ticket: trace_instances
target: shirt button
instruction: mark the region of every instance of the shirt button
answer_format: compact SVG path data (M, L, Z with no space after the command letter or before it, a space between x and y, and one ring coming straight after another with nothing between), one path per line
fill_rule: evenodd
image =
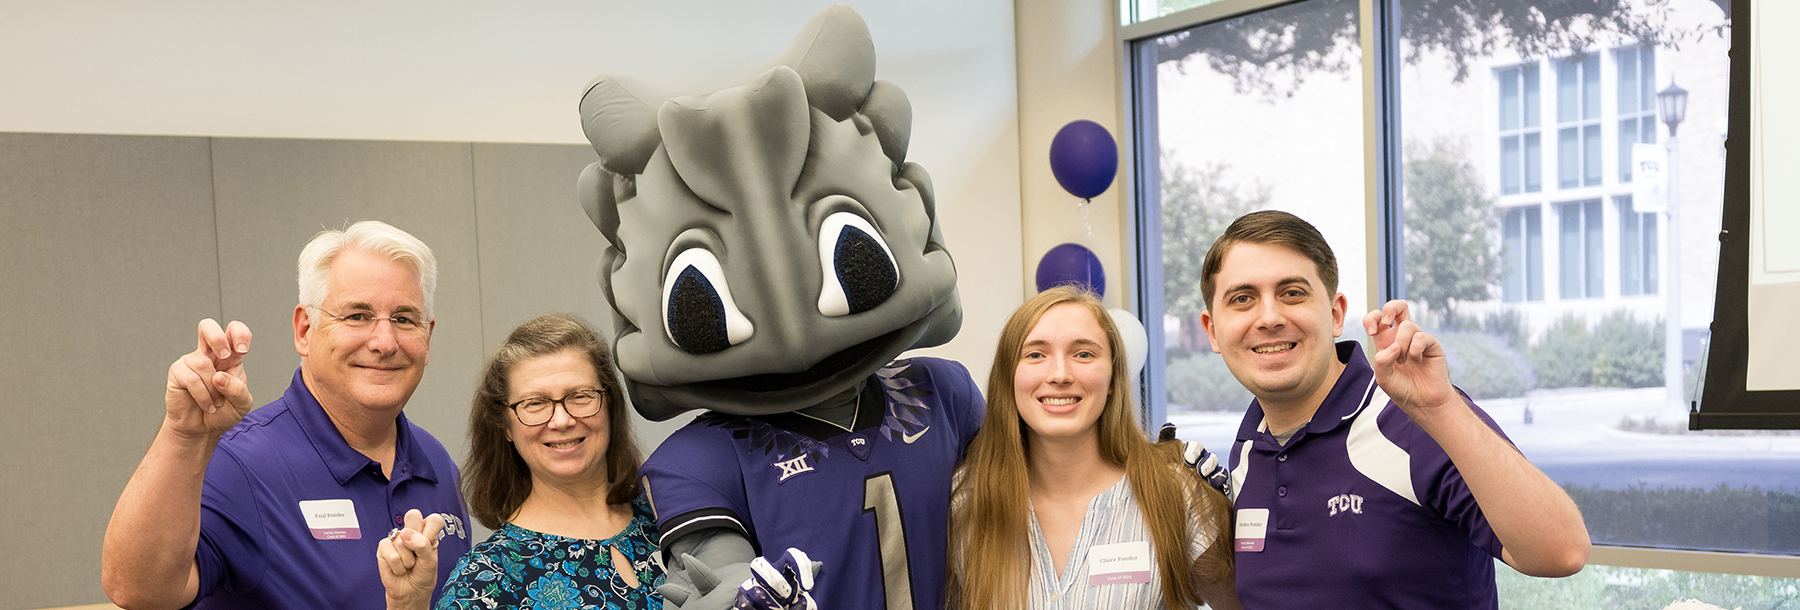
M1287 494L1286 488L1284 486L1278 488L1277 493L1279 497L1285 497Z
M1287 454L1280 454L1277 458L1279 462L1287 462L1288 458Z

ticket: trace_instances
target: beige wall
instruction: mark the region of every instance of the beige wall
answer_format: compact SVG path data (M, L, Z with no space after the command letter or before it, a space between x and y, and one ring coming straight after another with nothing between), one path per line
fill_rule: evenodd
M257 334L249 371L259 401L277 397L298 361L291 348L294 257L311 233L361 218L380 218L412 231L436 249L442 266L432 363L408 413L461 455L465 407L481 357L513 324L545 311L570 310L604 324L595 276L600 236L574 204L573 178L589 159L573 108L583 84L606 70L674 84L714 81L758 65L779 50L823 3L814 1L646 3L565 1L524 6L499 2L246 4L178 0L145 7L115 0L25 1L0 4L0 81L8 82L0 114L0 301L0 354L0 521L13 526L0 554L0 609L99 603L98 556L106 519L159 422L158 392L169 362L191 348L194 323L205 316L244 319ZM1012 3L993 0L852 3L872 27L880 77L905 88L915 111L910 157L931 171L948 244L957 260L966 322L956 341L925 352L961 360L982 380L1000 324L1020 300L1021 254L1018 99ZM652 445L671 430L666 424L639 430Z

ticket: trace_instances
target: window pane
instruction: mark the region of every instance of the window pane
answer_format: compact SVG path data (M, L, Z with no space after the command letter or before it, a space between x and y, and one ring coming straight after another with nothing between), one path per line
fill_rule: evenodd
M1500 130L1514 130L1520 126L1520 112L1519 69L1515 68L1501 71L1499 76L1500 88Z
M1526 262L1528 289L1528 301L1544 301L1543 276L1543 247L1541 213L1541 208L1535 206L1525 210Z
M1524 269L1522 232L1523 226L1523 214L1521 209L1516 208L1507 211L1503 223L1502 257L1503 269L1502 300L1508 302L1517 302L1524 298Z
M1542 190L1542 156L1540 138L1540 134L1536 132L1529 132L1524 137L1524 192L1538 192Z
M1215 447L1229 447L1251 398L1212 351L1198 322L1205 302L1199 292L1200 261L1216 236L1237 216L1260 209L1281 209L1314 223L1331 245L1339 263L1339 288L1359 316L1367 305L1366 218L1361 54L1357 43L1357 0L1312 0L1205 24L1147 41L1132 56L1147 59L1137 67L1139 82L1151 83L1142 114L1156 117L1144 141L1157 142L1160 159L1140 164L1155 170L1160 200L1139 202L1145 215L1162 219L1161 245L1162 277L1144 281L1163 287L1163 315L1142 321L1166 345L1146 369L1165 371L1152 402L1160 401L1182 435ZM1257 65L1231 53L1295 34L1296 30L1329 37L1292 57L1256 55ZM1490 136L1466 142L1471 148L1481 141L1481 175L1496 173L1498 141ZM1284 66L1323 58L1329 66L1298 80ZM1476 183L1484 193L1498 193L1484 178ZM1491 131L1499 119L1489 116L1480 125ZM1351 337L1360 334L1354 324L1345 326ZM1489 75L1500 66L1483 68Z
M1639 142L1644 143L1656 143L1656 122L1651 115L1643 118L1640 123L1640 137Z
M1538 127L1540 122L1540 104L1538 68L1535 63L1523 65L1524 107L1524 126L1529 127Z
M1600 118L1600 86L1599 53L1590 53L1581 64L1582 80L1582 119L1589 120Z
M1656 76L1654 48L1643 46L1641 56L1641 77L1639 81L1640 89L1640 111L1651 111L1655 109L1655 80Z
M1620 221L1619 242L1620 295L1629 296L1640 294L1642 290L1641 243L1639 215L1632 210L1632 200L1630 196L1622 196L1615 199Z
M1575 128L1565 128L1558 131L1558 175L1560 188L1572 188L1579 187L1581 182L1580 174L1579 139L1579 130Z
M1585 266L1581 260L1586 251L1582 246L1581 213L1579 204L1564 204L1558 206L1559 236L1558 244L1559 258L1559 297L1563 299L1574 299L1583 297L1585 284L1582 277Z
M1584 127L1582 135L1582 165L1583 185L1588 186L1596 186L1600 184L1602 179L1602 164L1601 151L1602 143L1600 126L1596 124Z
M1619 124L1619 137L1618 156L1619 178L1620 182L1627 183L1632 181L1633 158L1632 147L1638 132L1638 118L1622 119Z
M1508 136L1501 139L1501 172L1502 194L1515 194L1520 192L1520 136Z
M1636 47L1621 50L1615 54L1617 60L1618 80L1617 86L1618 98L1618 111L1622 114L1630 114L1638 111L1638 97L1639 89L1638 85L1637 56Z
M1562 61L1557 63L1558 69L1558 106L1557 121L1562 122L1571 122L1579 120L1579 63L1571 61Z
M1657 229L1659 216L1655 214L1642 214L1643 257L1644 294L1658 294L1657 280L1660 270Z
M1586 286L1585 296L1595 298L1604 296L1604 244L1601 200L1595 199L1583 204L1584 245L1585 249L1584 257Z

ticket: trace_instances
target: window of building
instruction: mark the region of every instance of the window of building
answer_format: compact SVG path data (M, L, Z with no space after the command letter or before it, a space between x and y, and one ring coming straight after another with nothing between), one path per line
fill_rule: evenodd
M1599 185L1602 181L1601 99L1600 55L1596 53L1557 61L1558 186L1565 189Z
M1620 226L1619 250L1620 296L1652 295L1657 293L1658 256L1657 235L1658 214L1635 212L1630 194L1615 197Z
M1602 209L1600 199L1558 204L1559 296L1564 299L1597 298L1604 296L1604 254Z
M1501 193L1507 195L1536 192L1542 190L1542 155L1540 117L1539 71L1536 63L1529 63L1498 70L1499 96L1499 128Z
M1655 53L1653 47L1646 45L1634 45L1616 51L1618 116L1618 154L1619 182L1626 183L1632 182L1633 162L1632 145L1636 143L1654 143L1656 139Z
M1506 302L1543 301L1543 280L1541 210L1539 206L1533 206L1511 208L1505 211L1502 221L1502 261L1503 267L1502 300Z

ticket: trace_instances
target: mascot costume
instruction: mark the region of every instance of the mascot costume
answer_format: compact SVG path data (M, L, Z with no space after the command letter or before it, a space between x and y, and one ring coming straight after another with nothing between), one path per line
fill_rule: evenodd
M660 422L692 409L704 412L661 444L641 471L661 529L669 573L666 600L677 608L808 607L904 610L942 607L951 476L983 418L983 400L965 367L934 358L893 359L906 350L943 344L954 336L962 322L954 264L945 248L929 175L906 159L912 108L899 86L875 79L875 51L867 26L854 10L838 4L818 13L776 60L742 83L698 95L666 98L620 76L604 75L592 82L579 103L584 131L600 157L578 180L584 209L609 243L599 264L603 290L616 316L613 346L630 397L641 415Z

